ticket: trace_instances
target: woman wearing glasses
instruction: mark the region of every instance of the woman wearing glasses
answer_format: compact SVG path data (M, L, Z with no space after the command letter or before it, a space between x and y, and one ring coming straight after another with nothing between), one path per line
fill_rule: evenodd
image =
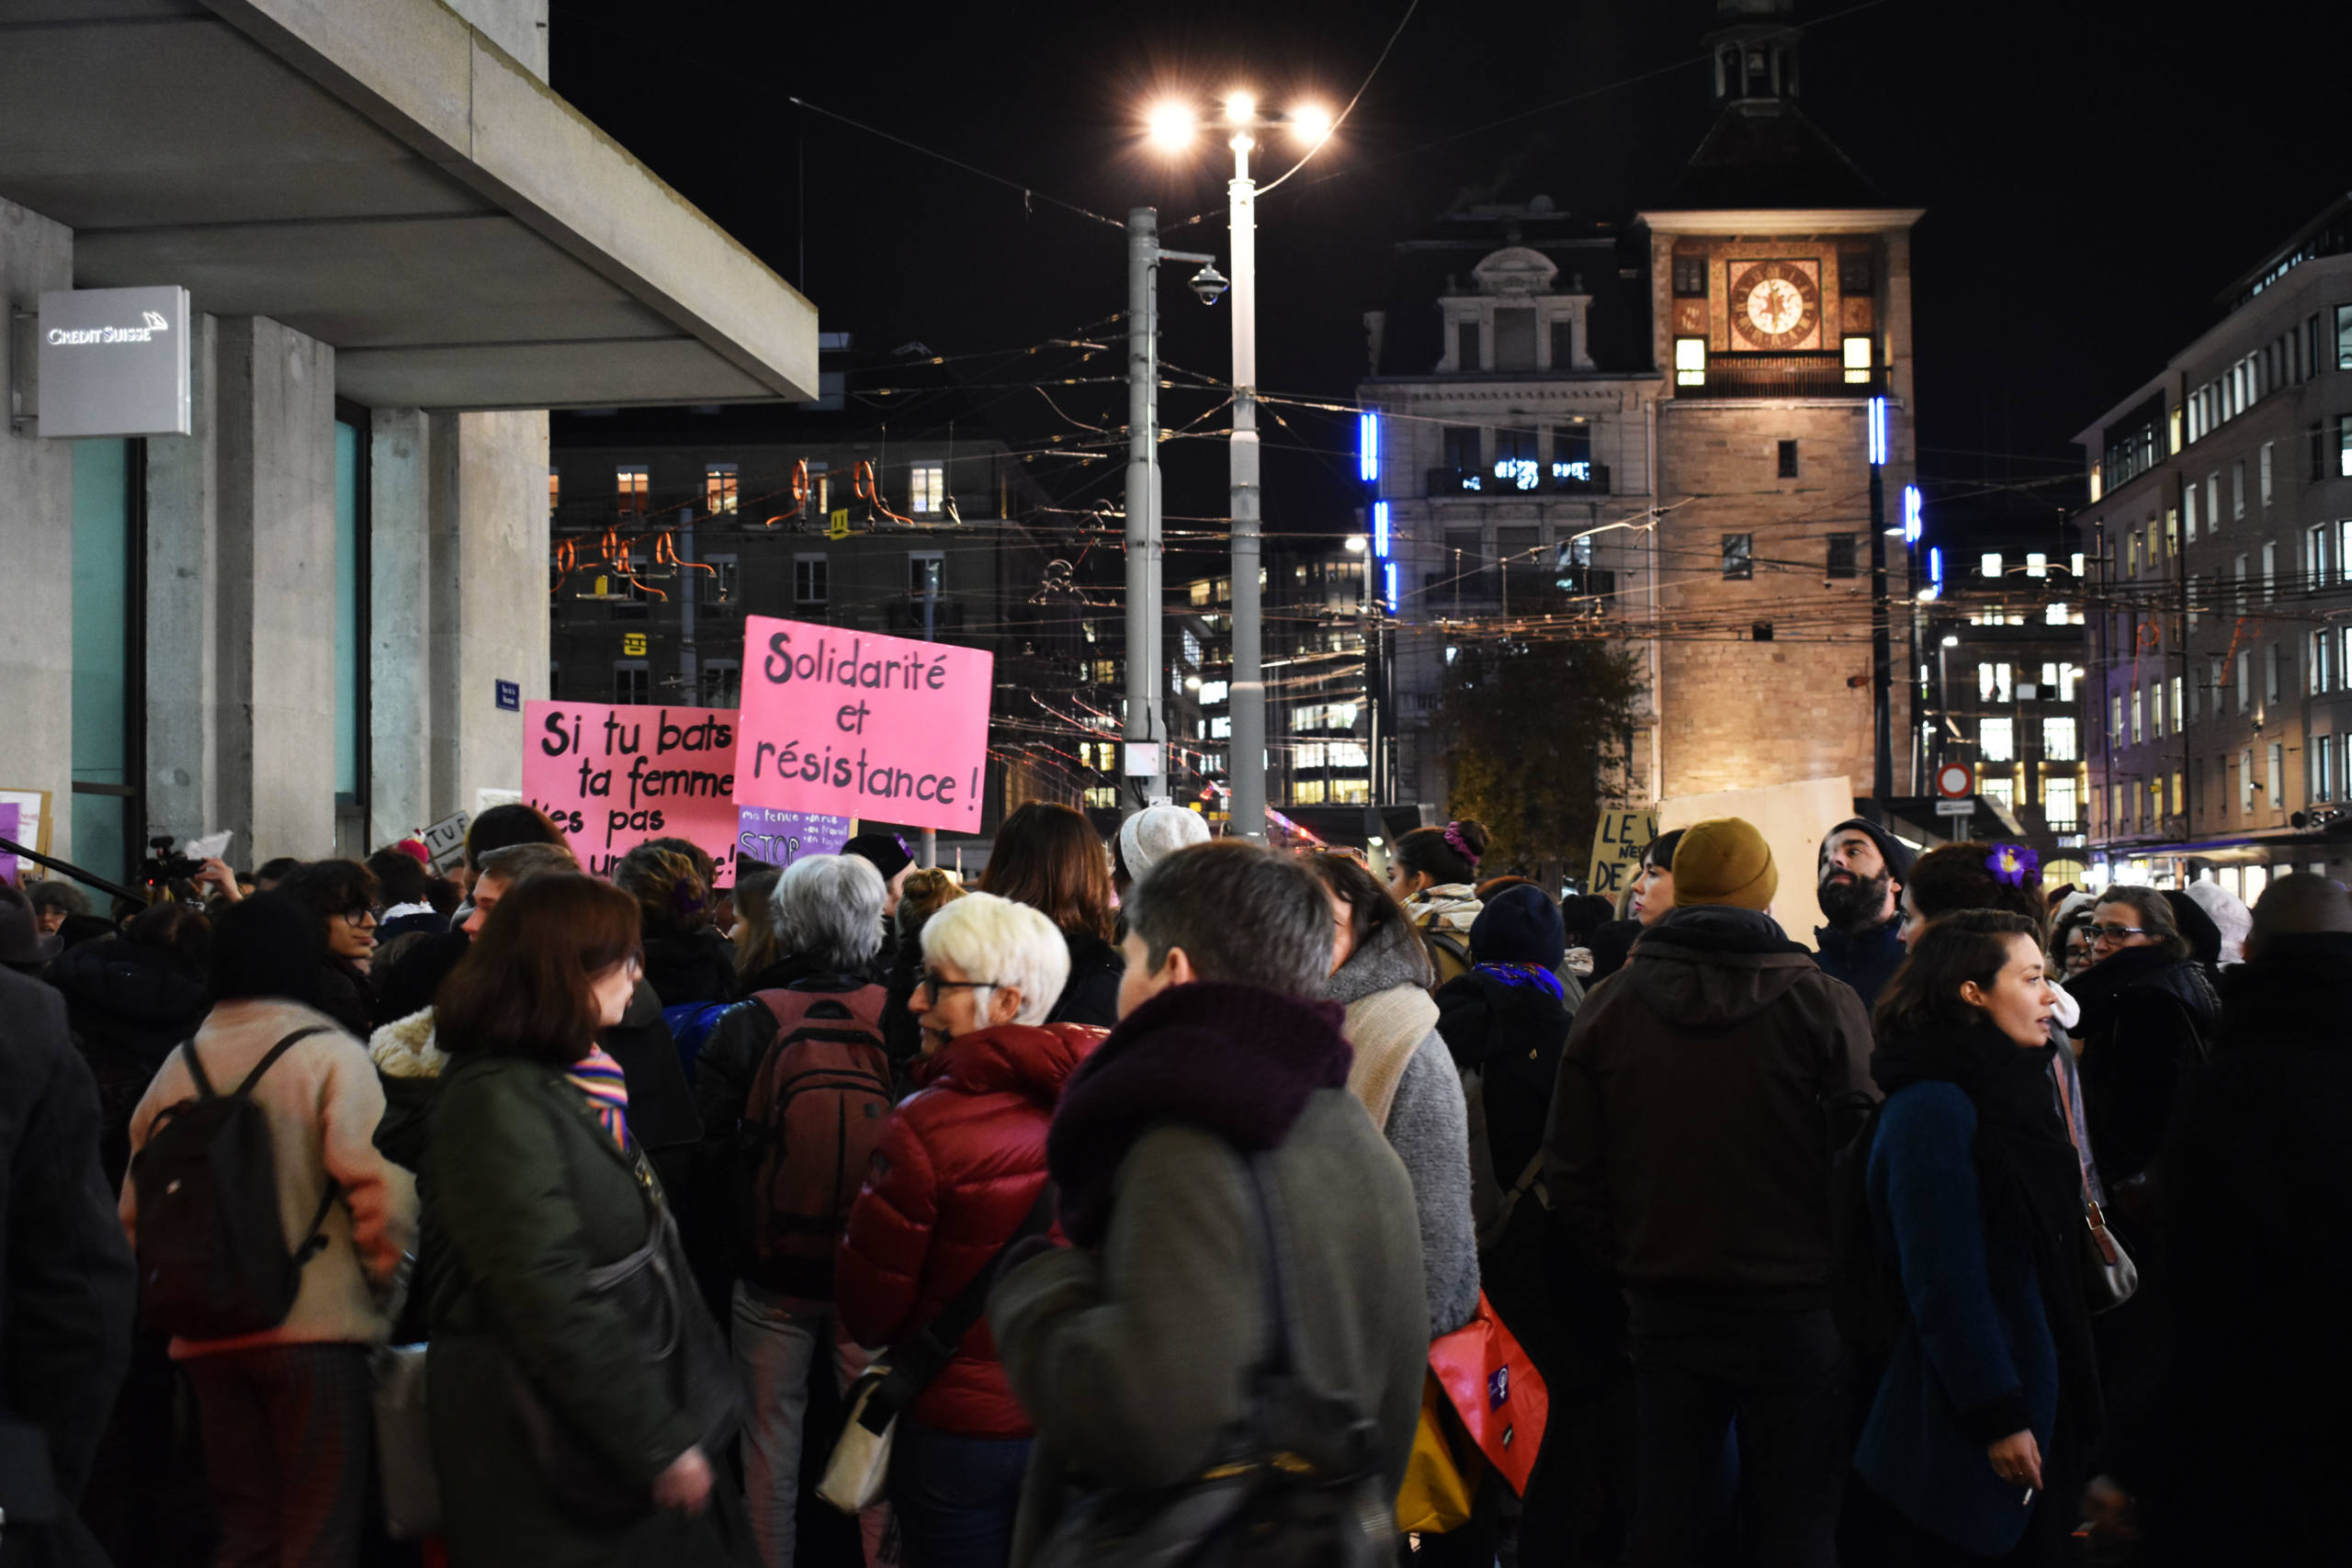
M945 905L922 929L923 962L910 1002L922 1030L918 1091L899 1105L852 1213L837 1263L837 1302L843 1326L861 1346L902 1345L943 1314L1024 1228L1043 1228L1035 1215L1046 1187L1046 1135L1065 1083L1106 1033L1094 1026L1043 1022L1069 978L1069 949L1055 923L1035 908L981 892ZM1008 1385L985 1317L962 1335L954 1354L898 1423L888 1487L908 1568L1000 1568L1006 1561L1033 1428Z
M2088 928L2095 963L2068 987L2081 1005L2082 1018L2075 1030L2094 1156L2111 1188L2121 1188L2146 1171L2164 1138L2179 1080L2202 1061L2219 1018L2219 1002L2163 894L2153 888L2117 886L2101 895ZM2128 1215L2132 1209L2127 1191L2117 1192Z
M280 881L277 890L298 900L320 920L326 951L322 974L320 1007L339 1023L364 1041L376 1022L369 973L377 944L378 911L383 897L378 879L363 863L346 860L331 860L298 864Z

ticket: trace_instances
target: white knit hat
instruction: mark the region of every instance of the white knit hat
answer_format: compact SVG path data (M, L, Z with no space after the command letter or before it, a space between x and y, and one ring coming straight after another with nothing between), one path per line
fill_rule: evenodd
M1209 826L1202 815L1160 800L1125 819L1119 829L1121 858L1130 877L1139 880L1153 864L1182 849L1206 842L1210 837Z

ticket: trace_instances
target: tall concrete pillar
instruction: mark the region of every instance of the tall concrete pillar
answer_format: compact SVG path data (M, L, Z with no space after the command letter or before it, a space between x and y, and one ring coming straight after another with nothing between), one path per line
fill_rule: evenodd
M374 409L369 417L369 648L368 654L370 728L369 843L380 845L418 830L447 814L433 798L430 736L433 723L432 626L431 419L420 409Z
M428 421L431 687L430 766L432 814L477 809L481 789L519 790L523 738L522 715L496 706L496 682L514 682L524 700L546 697L549 634L548 467L548 416L541 412L433 413Z
M0 615L0 693L6 693L6 741L0 749L0 787L50 792L51 852L62 858L72 854L73 452L70 442L40 439L36 426L16 416L38 405L36 352L31 322L17 323L14 313L37 311L41 292L71 288L73 232L67 227L0 199L0 400L9 401L0 423L0 556L16 588L10 611Z
M206 318L196 339L194 434L151 444L149 498L149 703L150 815L155 831L183 835L233 829L232 859L250 866L280 855L320 858L335 850L335 492L333 348L266 317Z
M220 817L219 743L222 727L222 692L219 679L219 605L218 321L202 314L190 321L191 434L149 437L147 485L147 806L151 831L184 839L212 831ZM251 843L241 835L230 851L234 863L251 867Z

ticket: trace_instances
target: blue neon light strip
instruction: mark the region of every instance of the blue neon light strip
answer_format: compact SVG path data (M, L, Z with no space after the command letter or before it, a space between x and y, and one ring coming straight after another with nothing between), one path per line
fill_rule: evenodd
M1905 487L1903 536L1906 543L1915 543L1920 538L1922 530L1922 496L1918 485L1911 484Z
M1396 611L1398 603L1397 580L1397 566L1393 560L1385 563L1384 594L1388 611L1393 614Z
M1388 559L1391 554L1389 504L1385 499L1373 503L1373 547L1375 558L1384 560Z
M1380 442L1379 417L1375 412L1366 411L1360 413L1360 456L1359 469L1360 479L1366 482L1377 482L1379 472Z
M1886 399L1871 398L1868 404L1869 443L1869 463L1874 467L1883 467L1887 461Z

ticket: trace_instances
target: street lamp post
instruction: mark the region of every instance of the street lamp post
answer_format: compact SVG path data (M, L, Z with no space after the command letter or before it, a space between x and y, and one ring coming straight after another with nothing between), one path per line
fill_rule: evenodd
M1260 449L1255 413L1256 354L1254 209L1256 190L1249 170L1255 103L1244 94L1227 100L1236 172L1228 186L1232 276L1232 432L1229 443L1229 495L1233 662L1230 687L1231 741L1227 777L1232 789L1230 830L1262 842L1266 821L1266 749L1261 584L1261 539Z
M1260 443L1256 426L1255 203L1258 191L1250 172L1250 154L1258 144L1252 132L1267 124L1250 92L1229 93L1222 106L1235 163L1228 191L1232 276L1232 422L1229 444L1229 489L1232 670L1228 688L1230 728L1227 765L1231 832L1262 842L1266 829L1266 737L1262 650ZM1191 110L1180 105L1163 105L1151 114L1151 134L1163 147L1177 148L1189 141L1194 126ZM1311 154L1329 138L1335 124L1323 109L1301 106L1283 118Z

